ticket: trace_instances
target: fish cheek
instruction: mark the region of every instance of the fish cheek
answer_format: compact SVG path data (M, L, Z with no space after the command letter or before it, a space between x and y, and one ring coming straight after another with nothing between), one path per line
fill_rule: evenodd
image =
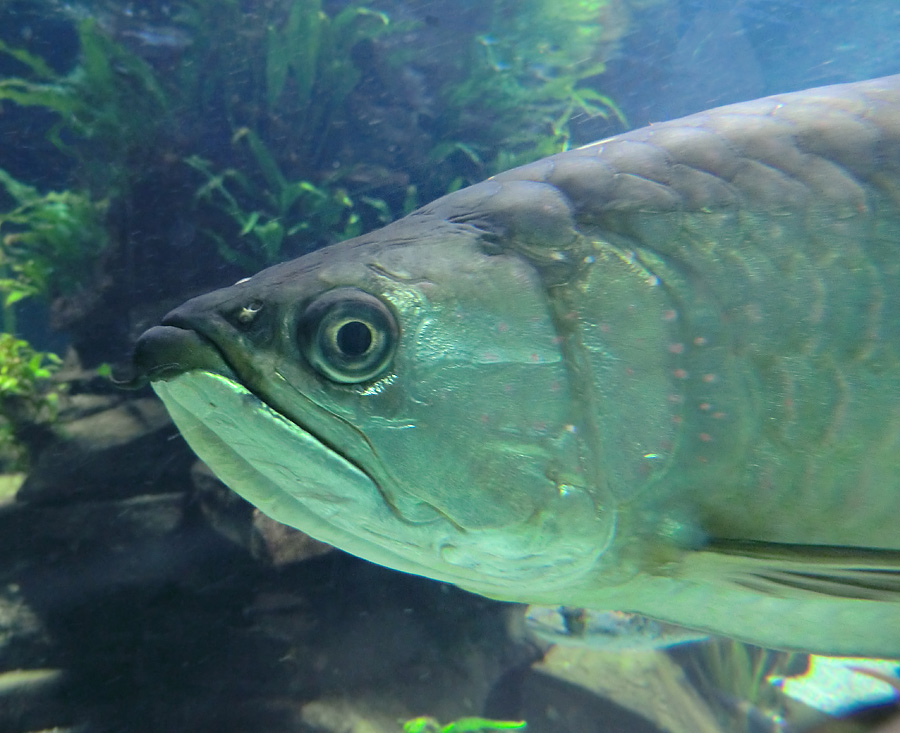
M577 460L571 441L568 377L544 292L531 266L514 257L481 257L478 268L451 274L430 273L430 284L418 294L419 308L401 320L402 341L394 363L395 380L388 390L405 396L404 421L377 427L369 436L378 453L390 461L391 469L414 496L408 497L429 505L463 529L501 528L527 521L549 503L558 489L554 476L572 469Z
M564 377L560 363L479 365L462 363L449 359L438 359L399 370L398 380L390 389L400 388L407 399L403 420L384 421L371 426L368 437L378 454L389 457L391 471L409 494L402 498L411 503L416 501L429 505L463 529L499 528L526 522L551 503L560 490L556 477L577 463L576 449L567 421L567 403L561 386Z

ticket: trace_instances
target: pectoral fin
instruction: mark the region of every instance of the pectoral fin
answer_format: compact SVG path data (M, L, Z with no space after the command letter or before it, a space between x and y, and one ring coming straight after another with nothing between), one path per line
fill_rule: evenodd
M698 572L708 581L711 575L744 588L776 597L789 598L807 597L811 594L821 597L900 603L900 552L887 549L788 544L720 539L711 541L702 550L685 559L685 568L690 576Z

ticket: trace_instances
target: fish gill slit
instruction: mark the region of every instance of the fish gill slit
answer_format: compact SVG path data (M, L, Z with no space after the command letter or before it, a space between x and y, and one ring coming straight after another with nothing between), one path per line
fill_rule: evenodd
M584 343L580 319L572 316L577 313L574 289L575 283L570 282L546 286L549 308L557 333L561 336L560 345L566 370L573 392L571 423L577 427L583 449L580 454L590 487L605 488L604 475L599 458L599 451L591 450L589 446L602 446L602 436L598 420L600 412L594 387L592 368L588 351Z

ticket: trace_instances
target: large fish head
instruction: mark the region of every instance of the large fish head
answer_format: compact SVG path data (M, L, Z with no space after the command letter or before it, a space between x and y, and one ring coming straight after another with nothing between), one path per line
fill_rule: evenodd
M235 285L188 301L143 336L136 350L136 365L151 381L190 445L230 487L275 519L350 552L383 565L448 581L492 597L550 599L588 574L615 533L615 509L584 477L584 449L571 416L573 399L562 354L559 331L540 273L526 257L489 248L477 228L424 215L409 217L370 236L348 241L269 269Z

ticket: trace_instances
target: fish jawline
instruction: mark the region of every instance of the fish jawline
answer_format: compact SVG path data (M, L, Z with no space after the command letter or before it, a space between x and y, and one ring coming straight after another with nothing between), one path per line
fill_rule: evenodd
M434 570L409 561L398 552L422 552L398 542L397 552L365 538L366 533L376 533L380 540L396 520L391 510L383 501L375 484L366 474L304 430L270 407L239 383L225 376L201 370L194 370L151 384L190 446L226 485L274 520L296 528L315 538L382 565L417 574L430 574ZM296 493L287 488L297 486Z
M274 520L300 530L314 538L375 563L398 570L456 584L471 591L499 599L516 600L518 585L504 558L479 557L480 562L447 562L447 547L457 547L468 558L466 538L451 522L441 519L420 525L402 522L369 476L307 431L258 398L242 384L226 376L198 368L151 384L189 445L226 485ZM563 570L553 582L539 584L553 597L570 579ZM522 570L521 581L541 570L545 560L533 557ZM585 569L577 562L574 571L580 575ZM491 531L478 533L490 538Z

